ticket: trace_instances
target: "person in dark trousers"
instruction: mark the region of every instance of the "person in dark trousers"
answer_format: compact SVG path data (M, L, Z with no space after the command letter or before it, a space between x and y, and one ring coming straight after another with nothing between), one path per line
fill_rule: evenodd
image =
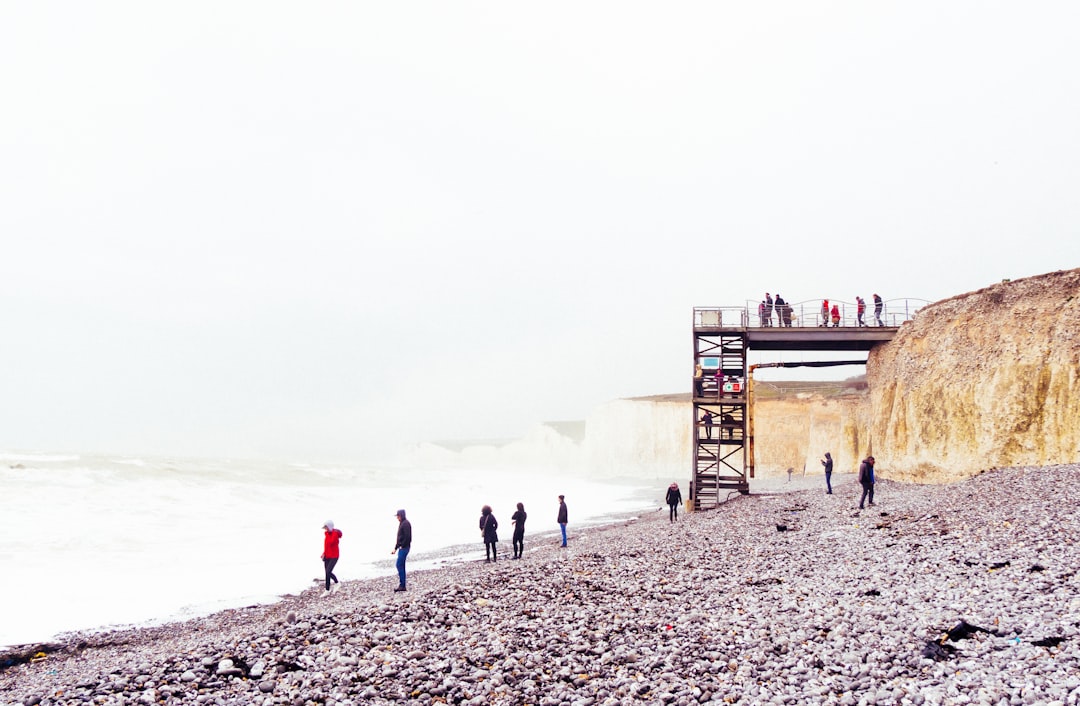
M787 327L791 327L791 312L790 308L784 299L778 294L775 299L774 303L780 326Z
M860 296L856 296L857 312L857 325L861 328L866 326L864 319L866 308L865 300Z
M393 590L399 592L406 590L406 560L411 547L412 533L411 524L406 518L406 513L404 509L400 509L395 513L399 523L395 548L392 552L397 554L396 566L399 578L399 586Z
M881 317L883 310L883 301L877 293L873 293L875 319L876 319L878 326L883 326L884 324Z
M325 577L325 590L329 593L331 590L331 580L335 584L334 588L336 589L339 582L333 571L339 558L339 541L342 536L342 532L335 528L332 520L328 520L323 525L324 533L324 549L321 557L324 563Z
M706 435L706 439L712 439L713 419L712 411L706 410L700 419L704 424Z
M523 555L523 546L524 530L527 514L524 509L523 503L518 502L516 511L512 516L512 523L514 527L513 538L514 559L520 559Z
M833 461L830 452L825 452L824 457L821 462L824 467L826 484L827 486L827 494L832 494L831 483L831 477L833 469Z
M497 544L498 540L497 531L498 523L492 512L492 508L485 504L482 508L482 513L479 521L479 525L485 546L486 562L497 561Z
M764 327L772 327L772 320L771 318L774 305L774 301L771 295L767 291L765 301L765 316Z
M722 428L726 434L726 436L729 440L733 439L735 419L730 413L725 413L721 415L722 424Z
M868 456L860 465L858 477L858 481L862 487L862 495L859 508L864 510L864 504L868 499L870 507L874 505L874 487L875 483L874 470L875 460L873 456Z
M563 495L559 495L559 508L557 517L557 521L560 526L562 539L561 546L566 548L567 542L566 526L568 522L568 516L567 507L565 503Z
M666 494L666 501L669 506L669 521L672 523L678 519L678 508L682 501L681 492L677 483L673 482L669 487Z
M829 303L827 299L822 301L821 314L821 327L828 327L829 317Z

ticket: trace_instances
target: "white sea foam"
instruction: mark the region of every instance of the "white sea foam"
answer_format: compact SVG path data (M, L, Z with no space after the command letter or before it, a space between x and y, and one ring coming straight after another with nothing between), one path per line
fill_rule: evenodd
M536 470L521 472L505 468L436 470L327 467L214 460L142 459L142 466L125 459L35 454L35 468L0 468L0 577L0 645L44 640L64 631L192 616L231 606L262 602L311 587L321 574L322 524L329 517L344 533L336 575L343 579L394 575L391 554L398 526L393 512L405 507L414 526L413 569L445 560L447 546L472 545L482 552L477 524L481 505L491 504L500 523L500 538L509 541L514 505L523 501L529 514L526 542L536 541L536 533L556 531L557 494L566 494L573 533L614 512L640 509L640 489Z

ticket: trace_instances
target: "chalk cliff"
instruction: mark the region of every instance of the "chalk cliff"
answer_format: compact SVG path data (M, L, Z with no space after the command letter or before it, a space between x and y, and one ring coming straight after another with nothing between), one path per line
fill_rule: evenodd
M866 368L871 397L870 441L879 466L892 478L933 482L959 479L993 467L1080 462L1080 268L1002 283L929 305L901 328L895 340L872 351Z

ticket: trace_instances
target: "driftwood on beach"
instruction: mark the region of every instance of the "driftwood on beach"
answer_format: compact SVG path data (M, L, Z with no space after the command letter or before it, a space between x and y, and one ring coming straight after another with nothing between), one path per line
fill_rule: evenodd
M617 525L570 534L569 548L531 538L523 560L460 564L413 574L409 592L394 594L392 579L350 582L329 597L316 588L269 606L253 607L154 628L67 637L44 660L22 660L0 671L0 704L68 703L329 704L389 703L554 704L694 703L1080 703L1080 552L1076 552L1080 466L995 470L955 485L927 486L880 482L874 507L858 512L858 486L845 476L829 496L820 488L737 497L717 510L669 520L665 511Z

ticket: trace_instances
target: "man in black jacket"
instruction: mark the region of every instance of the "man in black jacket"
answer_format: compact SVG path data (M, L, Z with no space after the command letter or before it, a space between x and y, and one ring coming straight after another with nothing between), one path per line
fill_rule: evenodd
M560 525L562 540L561 547L567 547L567 540L566 527L568 520L568 516L567 507L564 501L564 496L559 494L559 509L557 519L558 524Z
M869 498L869 505L874 506L874 486L875 482L874 471L874 466L875 460L873 456L869 456L860 464L858 480L863 490L859 508L864 510L864 504Z
M825 452L824 457L821 462L824 467L826 483L827 485L827 494L832 494L831 483L831 477L833 469L833 460L829 452Z
M404 509L399 509L396 514L399 524L396 544L392 553L397 553L396 567L398 572L399 580L399 586L393 590L399 592L406 590L406 560L411 547L411 541L412 537L411 524L406 518L406 514Z

